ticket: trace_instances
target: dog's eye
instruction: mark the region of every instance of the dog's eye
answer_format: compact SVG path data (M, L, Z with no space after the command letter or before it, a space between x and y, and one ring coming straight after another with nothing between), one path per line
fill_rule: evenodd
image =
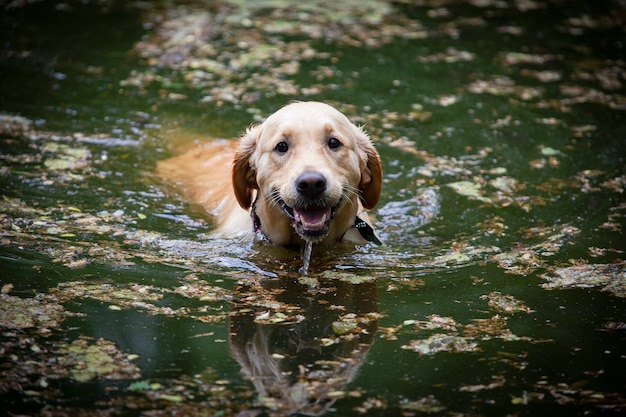
M329 148L334 149L339 148L342 144L340 140L334 137L332 137L328 140L328 144Z
M288 151L289 147L287 143L283 141L281 141L276 145L274 149L278 152L281 153L285 153Z

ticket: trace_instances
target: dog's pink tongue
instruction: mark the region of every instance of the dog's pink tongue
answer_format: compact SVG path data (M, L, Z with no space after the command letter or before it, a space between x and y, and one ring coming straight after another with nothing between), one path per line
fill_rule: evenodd
M311 207L307 208L294 208L294 217L295 221L302 224L305 229L319 229L324 227L327 220L330 218L331 210L329 207Z

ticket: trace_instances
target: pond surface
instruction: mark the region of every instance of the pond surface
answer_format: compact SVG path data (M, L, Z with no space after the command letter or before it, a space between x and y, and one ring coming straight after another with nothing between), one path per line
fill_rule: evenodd
M0 16L0 235L0 405L10 415L71 416L197 415L276 416L296 413L333 416L494 415L626 415L626 220L626 141L625 10L619 1L577 2L468 0L321 2L195 2L105 2L4 2ZM369 131L383 160L385 189L373 214L385 246L314 250L308 276L301 275L299 252L247 241L214 239L210 218L152 175L156 162L214 138L237 138L245 129L293 99L326 101Z

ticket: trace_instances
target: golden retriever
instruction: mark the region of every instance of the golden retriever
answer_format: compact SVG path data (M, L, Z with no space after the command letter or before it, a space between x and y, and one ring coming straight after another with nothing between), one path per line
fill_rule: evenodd
M299 245L306 241L316 243L349 242L360 244L371 242L380 243L363 210L373 208L379 200L382 183L382 169L379 156L366 133L348 120L346 116L331 106L317 102L294 102L273 113L261 124L248 128L238 144L231 141L217 141L157 164L157 175L174 183L183 194L183 198L200 205L214 217L217 227L215 234L228 237L254 232L261 238L278 245Z

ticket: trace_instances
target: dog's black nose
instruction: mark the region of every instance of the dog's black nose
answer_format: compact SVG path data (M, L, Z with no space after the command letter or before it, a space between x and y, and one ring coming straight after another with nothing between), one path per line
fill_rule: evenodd
M320 196L326 189L327 185L327 181L324 175L318 172L311 171L307 171L299 175L296 181L296 186L297 190L301 195L306 197L310 199L314 199Z

